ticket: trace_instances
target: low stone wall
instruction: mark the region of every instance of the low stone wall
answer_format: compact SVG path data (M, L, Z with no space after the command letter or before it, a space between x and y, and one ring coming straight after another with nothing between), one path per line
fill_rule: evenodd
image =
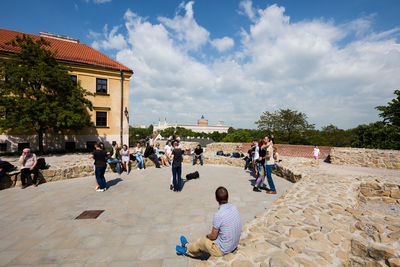
M242 152L243 146L243 144L241 143L224 143L220 142L222 143L212 143L207 145L206 148L206 153L209 155L215 155L217 151L222 151L225 153L229 153L231 154L235 152Z
M395 169L400 169L400 150L383 150L373 149L351 148L335 148L337 147L331 149L330 156L331 163L341 165L350 165L366 167L382 168Z
M263 213L256 215L255 219L244 225L238 248L235 252L221 257L212 257L206 262L197 262L192 266L342 266L400 266L400 216L398 212L400 206L397 201L397 192L400 181L400 177L382 177L346 175L324 170L319 164L307 163L307 159L300 160L293 158L287 158L281 165L287 169L294 170L301 176L301 180L291 187ZM373 195L384 195L393 196L394 203L397 213L391 212L380 208L372 209L361 205L363 198L358 194L362 191L369 192ZM370 188L369 184L375 184Z

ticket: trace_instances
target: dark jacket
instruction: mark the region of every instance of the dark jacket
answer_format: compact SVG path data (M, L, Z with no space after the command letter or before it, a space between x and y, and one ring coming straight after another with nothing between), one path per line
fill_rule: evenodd
M149 145L148 145L144 153L144 157L147 158L151 155L155 154L155 152L153 148L154 147L152 147Z

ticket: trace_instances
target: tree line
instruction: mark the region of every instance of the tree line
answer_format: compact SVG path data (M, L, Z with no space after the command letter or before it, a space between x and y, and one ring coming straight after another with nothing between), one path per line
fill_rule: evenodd
M368 124L363 124L351 129L341 129L332 124L325 126L320 129L316 129L314 124L309 123L307 115L305 113L289 109L280 109L274 112L265 111L256 122L257 129L239 129L229 128L228 133L199 133L180 127L175 128L171 127L159 132L164 137L168 137L174 135L178 135L183 138L190 137L195 137L210 138L216 142L250 142L255 139L259 140L262 136L274 134L276 143L284 144L305 145L313 145L339 147L353 147L366 148L389 149L400 150L400 90L394 90L396 97L385 106L380 106L376 107L382 120ZM130 138L133 142L151 135L153 130L152 126L146 129L131 129L131 136Z

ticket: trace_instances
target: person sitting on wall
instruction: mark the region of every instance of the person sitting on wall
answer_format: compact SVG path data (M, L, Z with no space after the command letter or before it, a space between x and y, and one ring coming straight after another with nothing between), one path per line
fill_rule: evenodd
M107 153L110 157L107 161L108 164L116 164L116 166L118 174L121 174L121 166L120 168L121 155L118 146L118 144L114 141L113 140L112 147L113 145L111 153Z
M203 149L202 149L200 144L199 143L196 147L195 151L194 149L193 161L193 165L196 165L197 163L198 158L200 160L200 164L203 165Z
M21 165L21 182L22 184L21 189L22 189L26 188L27 184L27 177L34 173L33 184L35 187L39 184L38 175L37 160L36 156L33 152L32 154L30 148L25 148L19 160L19 161Z
M156 168L160 168L160 166L157 155L155 153L154 149L154 145L153 140L150 140L148 145L147 145L146 149L144 153L144 157L147 158L148 158L152 161L153 161L156 167Z
M211 233L207 234L205 238L201 238L190 244L184 236L180 236L181 245L176 245L176 250L177 254L194 257L199 257L206 253L210 254L212 256L222 256L233 251L237 248L241 234L242 226L241 218L239 212L236 207L229 203L228 202L228 192L226 188L221 186L217 188L215 195L216 199L219 204L218 210L213 219L213 224Z

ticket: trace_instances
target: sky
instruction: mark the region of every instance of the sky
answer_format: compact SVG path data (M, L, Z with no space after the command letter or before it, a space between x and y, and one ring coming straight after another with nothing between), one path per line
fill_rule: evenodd
M264 111L274 112L280 109L291 109L306 113L309 121L318 128L331 124L346 129L380 120L376 106L385 104L395 97L393 91L400 88L400 0L327 0L313 1L217 0L178 1L174 0L132 0L128 1L108 0L42 0L34 1L22 0L18 1L3 1L0 28L35 34L40 30L74 37L134 70L130 83L130 125L147 125L166 120L171 123L195 124L203 114L212 126L221 121L236 128L256 128L256 122Z

